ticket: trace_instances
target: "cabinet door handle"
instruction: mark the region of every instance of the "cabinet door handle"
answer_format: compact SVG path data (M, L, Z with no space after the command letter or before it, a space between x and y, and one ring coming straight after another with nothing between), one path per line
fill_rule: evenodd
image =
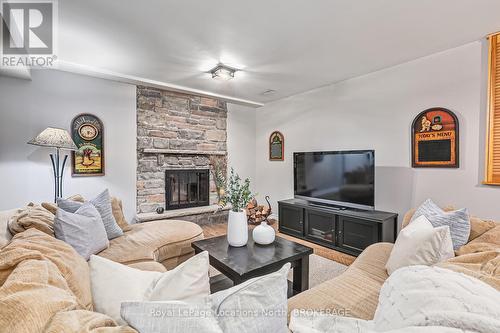
M300 219L299 224L302 225L303 223L302 219L301 221Z

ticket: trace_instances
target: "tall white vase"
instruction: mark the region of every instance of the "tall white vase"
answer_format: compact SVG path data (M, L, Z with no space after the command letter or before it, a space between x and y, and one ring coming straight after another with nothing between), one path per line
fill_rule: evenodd
M246 246L248 239L248 232L247 217L245 211L237 212L230 210L229 212L227 234L227 238L229 245L236 247Z

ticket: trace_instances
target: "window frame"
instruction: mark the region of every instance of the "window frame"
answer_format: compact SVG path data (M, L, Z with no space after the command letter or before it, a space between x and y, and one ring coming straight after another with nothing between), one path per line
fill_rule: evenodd
M496 100L495 91L496 71L500 63L497 63L500 58L500 54L497 54L497 49L500 42L500 31L487 36L488 42L488 81L487 114L486 138L485 155L485 171L483 184L486 185L500 186L500 173L497 175L494 174L494 160L495 152L493 147L495 134L500 135L500 126L495 130L494 122L495 112L495 104ZM496 111L500 114L500 110Z

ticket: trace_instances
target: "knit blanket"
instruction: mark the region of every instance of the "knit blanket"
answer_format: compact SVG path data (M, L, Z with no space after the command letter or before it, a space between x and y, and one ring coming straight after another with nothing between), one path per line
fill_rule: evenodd
M500 292L500 225L498 225L485 232L467 244L463 246L456 252L457 256L437 265L437 266L472 276L490 285Z
M14 236L11 242L0 250L0 332L19 333L62 333L131 333L136 331L129 327L119 326L109 317L92 311L92 300L88 267L86 261L76 253L71 246L34 228L29 229Z
M419 332L444 332L457 333L461 332L486 333L500 333L500 292L489 285L471 276L438 267L416 266L410 266L396 271L385 282L381 290L378 306L373 320L369 321L319 313L301 313L299 309L292 312L290 324L291 331L295 333L318 333L322 332L335 333L347 332L366 333L385 332L396 333Z

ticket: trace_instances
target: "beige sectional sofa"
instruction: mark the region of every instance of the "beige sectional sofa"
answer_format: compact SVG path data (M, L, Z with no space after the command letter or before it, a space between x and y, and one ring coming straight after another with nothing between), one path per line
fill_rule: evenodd
M5 245L0 244L0 327L10 332L91 332L96 333L137 332L128 326L119 326L111 318L93 311L88 264L71 246L35 228L31 228L16 235ZM298 295L289 300L289 311L295 309L318 310L365 319L372 319L377 305L379 293L384 281L388 278L385 266L392 249L392 243L378 243L367 248L343 274ZM179 221L160 221L132 225L124 235L112 241L109 248L98 254L138 269L164 271L191 256L190 242L203 237L201 229L192 223ZM500 290L500 225L494 222L472 219L472 228L469 243L458 250L457 255L440 266L474 276ZM13 211L0 213L0 226L5 226L5 220ZM404 226L408 222L413 213L411 212L405 216ZM18 317L20 313L24 314L21 321Z
M289 299L289 313L294 309L311 310L317 310L369 320L373 319L377 307L380 289L388 276L385 267L393 246L391 243L377 243L366 248L343 274L314 287ZM471 231L468 243L456 251L456 257L438 265L442 267L474 276L500 290L500 224L492 221L488 221L477 218L471 218ZM404 216L403 227L407 225L414 213L414 209Z
M98 255L126 265L141 263L156 262L162 264L165 268L170 269L175 267L193 255L194 251L191 246L191 243L197 240L203 239L203 232L200 226L191 222L176 220L172 220L164 221L160 220L136 224L131 225L130 231L124 232L124 235L111 240L108 248L98 254Z
M144 223L132 224L125 229L123 235L111 240L108 248L98 254L98 255L120 263L137 267L146 267L150 270L164 270L162 266L168 269L175 267L193 255L194 251L191 247L191 243L204 238L201 227L191 222L176 220L172 220L164 221L161 220ZM17 210L0 211L0 248L8 242L12 237L7 227L8 221L16 212Z

